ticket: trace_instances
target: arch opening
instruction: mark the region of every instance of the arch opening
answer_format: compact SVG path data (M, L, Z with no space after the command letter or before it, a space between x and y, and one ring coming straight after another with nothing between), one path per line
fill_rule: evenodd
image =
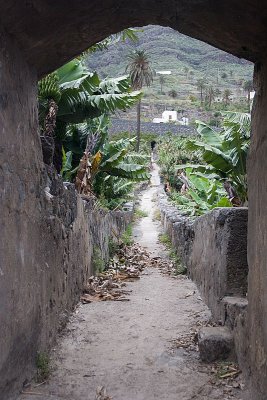
M267 231L267 214L263 207L267 201L266 153L267 149L266 133L267 81L266 45L267 29L267 8L261 6L260 2L229 0L215 4L213 0L169 0L164 2L144 1L117 1L107 0L102 2L82 0L71 2L60 0L55 3L40 0L15 2L11 0L2 2L2 32L3 49L1 55L3 78L3 88L7 101L1 101L3 124L1 142L1 156L11 187L20 187L20 197L13 199L7 190L1 199L3 210L9 214L9 221L2 224L8 234L19 226L23 235L18 237L28 251L29 265L33 266L33 261L36 254L32 252L29 236L29 231L32 221L25 222L18 211L13 219L11 209L20 210L23 204L28 213L32 213L37 222L33 228L36 235L40 234L37 228L41 220L37 214L38 206L38 191L33 196L34 188L40 184L40 159L33 147L40 148L36 134L37 130L36 105L33 94L37 79L35 73L40 77L52 71L103 38L130 26L143 26L149 23L171 27L183 33L204 41L235 55L256 63L255 74L256 97L254 102L252 127L253 135L249 164L249 194L250 198L249 221L249 246L248 255L250 268L249 281L249 289L248 330L250 343L247 355L254 385L259 391L256 400L265 399L267 388L266 378L267 372L267 328L264 319L267 313L267 297L265 289L267 285L266 265L267 251L266 241ZM8 256L4 261L7 266L21 265L24 269L24 253L18 254L16 246L9 243ZM12 151L18 144L18 131L20 134L19 153L23 160L14 165L16 172L11 178L9 167L9 160L14 158ZM26 170L36 166L36 175L30 186L27 182ZM1 246L8 242L8 236L3 235ZM26 201L24 195L25 187L30 194ZM31 317L38 321L38 312ZM37 332L33 331L31 335L36 336Z

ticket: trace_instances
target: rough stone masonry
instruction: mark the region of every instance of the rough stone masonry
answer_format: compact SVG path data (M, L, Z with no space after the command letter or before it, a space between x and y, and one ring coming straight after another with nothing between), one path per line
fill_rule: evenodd
M31 364L28 351L33 340L40 336L42 308L37 307L42 298L46 299L49 295L43 283L49 273L45 263L54 265L53 254L62 261L65 245L61 248L54 240L59 236L59 229L55 239L50 223L59 226L58 217L48 224L43 197L43 167L38 129L36 92L37 78L53 70L101 39L126 27L150 24L169 26L183 33L207 42L237 56L242 57L255 63L254 85L256 90L252 122L252 141L248 166L249 194L248 239L248 263L249 267L248 290L248 316L247 335L249 342L249 349L246 355L256 400L265 400L267 389L267 290L266 260L267 256L267 213L265 205L267 201L267 142L266 137L267 109L267 8L264 2L245 1L181 0L154 1L150 0L114 0L92 1L82 0L71 2L64 0L53 2L42 0L1 0L0 67L0 197L1 214L0 219L1 236L0 240L1 344L4 350L1 354L0 367L2 374L10 367L9 386L14 385L17 379L12 367L24 359L23 369ZM18 315L16 321L11 315ZM82 265L84 260L79 258Z

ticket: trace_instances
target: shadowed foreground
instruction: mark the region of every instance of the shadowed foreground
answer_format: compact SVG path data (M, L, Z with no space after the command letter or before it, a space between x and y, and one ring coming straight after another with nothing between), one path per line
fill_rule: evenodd
M97 388L102 385L106 388L108 396L115 400L150 400L154 399L169 400L216 400L241 399L230 387L212 385L209 367L200 362L193 342L188 349L175 347L173 340L186 336L195 331L199 325L204 324L209 318L209 311L202 301L194 284L184 276L172 277L162 274L158 269L146 268L140 280L127 283L127 290L132 290L129 302L97 302L79 306L71 320L53 355L54 370L48 384L30 389L33 393L29 395L23 394L19 400L45 400L50 399L81 400L106 399L106 397L96 397ZM167 257L166 251L158 241L158 235L160 231L160 223L154 220L155 206L155 196L159 182L156 168L152 175L152 185L142 193L140 208L148 212L148 216L139 221L134 228L134 239L156 256Z

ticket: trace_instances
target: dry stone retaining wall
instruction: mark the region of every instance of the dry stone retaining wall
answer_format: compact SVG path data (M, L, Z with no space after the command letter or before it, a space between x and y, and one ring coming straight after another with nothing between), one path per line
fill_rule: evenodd
M233 331L237 356L243 368L248 372L247 363L248 339L246 323L247 307L248 302L246 297L248 268L247 259L247 226L248 212L247 208L218 208L198 218L191 218L180 212L177 207L170 203L164 191L160 188L159 195L159 206L164 230L170 237L174 247L187 269L189 277L196 283L204 300L211 310L214 318L218 323L226 325Z
M168 133L172 133L173 135L182 136L191 136L197 134L196 129L192 126L185 126L172 123L160 123L160 124L149 122L145 122L141 121L141 132L147 134L154 134L160 136ZM109 129L109 134L115 134L123 132L136 132L136 120L128 120L124 119L112 118L111 121L111 125Z
M64 184L56 174L48 169L43 174L42 179L43 187L40 191L40 204L42 212L42 219L38 228L41 233L40 240L32 236L32 246L35 250L33 268L20 272L15 268L9 273L10 279L4 280L5 276L1 276L1 284L5 285L5 290L1 290L1 317L5 314L7 323L0 326L0 392L4 399L8 399L16 387L21 387L23 382L31 379L35 367L37 351L47 352L54 343L57 333L65 324L70 313L78 302L84 285L89 276L93 273L94 265L101 260L107 261L109 257L109 239L120 237L132 219L133 207L129 206L127 211L107 211L97 207L94 200L83 200L76 192L73 184ZM6 305L6 299L2 296L7 296L12 308L12 315ZM7 321L12 319L12 325Z

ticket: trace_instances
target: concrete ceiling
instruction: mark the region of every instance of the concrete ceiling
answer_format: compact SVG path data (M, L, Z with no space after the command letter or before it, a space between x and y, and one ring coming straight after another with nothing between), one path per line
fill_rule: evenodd
M129 0L13 0L0 0L1 7L0 20L6 31L13 36L25 54L28 62L36 68L39 76L46 74L82 52L90 46L106 37L127 27L154 24L171 27L182 33L201 40L235 55L254 62L262 59L267 52L267 3L259 0Z

